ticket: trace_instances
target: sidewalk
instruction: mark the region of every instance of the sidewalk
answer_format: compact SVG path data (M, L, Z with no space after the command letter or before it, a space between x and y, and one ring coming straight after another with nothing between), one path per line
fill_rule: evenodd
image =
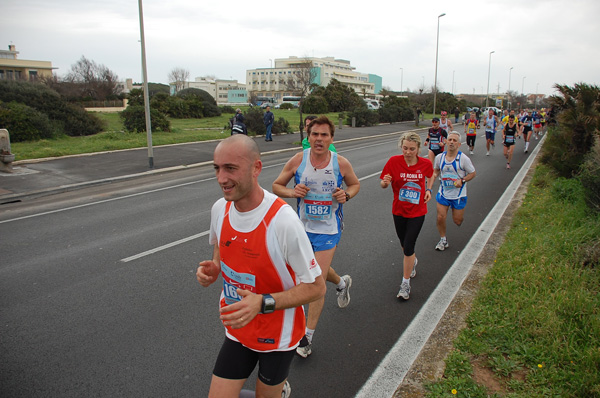
M214 140L157 147L153 147L153 169L149 168L148 148L143 148L43 159L19 161L13 163L14 173L0 173L0 204L24 199L49 195L116 181L200 166L212 161L213 151L220 140ZM375 135L390 134L415 128L414 122L401 122L401 123L355 128L344 126L341 130L336 125L335 142L366 139ZM300 133L275 135L272 142L266 142L263 136L254 137L263 155L285 151L299 151ZM426 126L428 122L422 122L421 127ZM224 133L223 138L227 137L229 133Z

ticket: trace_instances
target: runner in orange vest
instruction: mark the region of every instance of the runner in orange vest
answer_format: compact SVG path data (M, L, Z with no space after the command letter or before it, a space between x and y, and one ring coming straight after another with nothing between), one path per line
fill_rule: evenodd
M223 285L220 302L220 318L226 330L226 337L215 364L208 397L238 398L245 381L259 363L260 369L256 386L256 397L289 396L290 387L286 380L295 350L304 334L305 316L302 306L325 295L325 283L302 224L293 209L281 199L259 186L258 177L262 169L259 150L254 140L244 135L235 135L222 141L214 151L214 169L224 197L212 206L209 243L213 246L213 259L200 262L196 275L200 285L208 287L222 275Z

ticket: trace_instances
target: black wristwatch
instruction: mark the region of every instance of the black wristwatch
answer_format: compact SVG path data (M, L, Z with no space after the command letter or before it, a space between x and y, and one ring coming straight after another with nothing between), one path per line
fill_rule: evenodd
M461 183L464 185L466 182L466 180L465 179L461 179Z
M260 313L265 314L273 313L275 309L275 299L269 294L263 294L262 301L262 307Z
M347 203L350 199L350 196L347 192L345 194L346 198Z

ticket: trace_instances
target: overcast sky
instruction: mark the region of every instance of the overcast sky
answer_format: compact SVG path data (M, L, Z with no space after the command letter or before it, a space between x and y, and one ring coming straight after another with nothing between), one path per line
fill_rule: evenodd
M491 56L490 93L505 92L509 87L516 92L553 94L555 83L572 85L578 82L600 84L600 1L589 0L417 1L313 1L241 1L143 0L148 76L149 82L168 83L168 74L175 67L182 67L190 72L190 78L209 75L225 79L233 78L245 83L245 70L270 66L272 59L293 56L333 57L350 61L357 71L382 76L384 87L416 91L421 86L430 87L434 84L438 14L447 14L440 18L438 77L439 91L455 93L486 93L490 52L495 51ZM139 13L138 0L1 0L0 5L0 46L5 49L14 43L21 59L51 61L59 76L64 76L82 56L108 67L122 79L131 78L136 82L142 82Z

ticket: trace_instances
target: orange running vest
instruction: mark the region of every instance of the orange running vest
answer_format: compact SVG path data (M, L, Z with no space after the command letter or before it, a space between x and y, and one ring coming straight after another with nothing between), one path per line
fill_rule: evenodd
M241 297L236 292L237 288L248 290L256 294L270 294L283 291L284 287L279 273L287 272L296 284L296 277L292 268L287 264L283 258L277 263L285 265L277 267L270 255L267 246L267 229L273 218L286 202L278 197L268 211L264 218L254 230L248 233L244 233L236 230L230 225L229 214L232 203L227 201L219 243L223 281L223 296L220 302L221 307L240 301ZM303 306L282 310L277 310L270 314L259 314L247 325L239 330L226 326L228 333L246 347L256 351L268 351L293 349L305 334L305 317Z

